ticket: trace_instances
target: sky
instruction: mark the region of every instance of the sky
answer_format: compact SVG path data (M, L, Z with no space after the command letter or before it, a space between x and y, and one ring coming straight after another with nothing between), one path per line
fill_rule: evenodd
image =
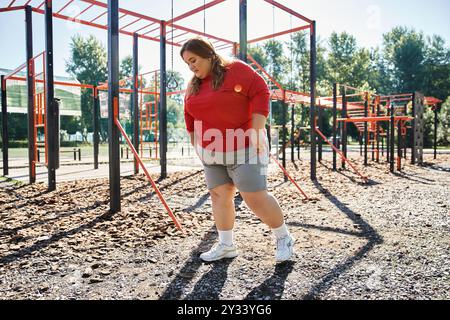
M358 45L362 47L376 47L382 44L382 35L396 26L405 26L423 32L427 37L436 34L442 36L450 47L450 31L448 19L450 12L450 0L430 0L426 1L412 0L342 0L338 1L326 0L277 0L282 4L311 19L316 21L318 37L325 42L332 32L348 32L356 37ZM239 36L239 19L238 0L227 0L227 1L207 10L205 14L201 13L179 21L180 25L203 31L204 19L207 33L238 42ZM25 34L24 13L20 12L0 13L0 68L14 69L25 61ZM248 0L248 38L252 39L301 25L300 20L291 17L261 0ZM107 31L54 18L54 61L55 75L66 76L65 63L70 58L70 40L73 35L80 34L86 36L91 34L95 36L107 47ZM155 18L168 20L171 16L171 0L119 0L120 6ZM139 47L140 63L143 72L159 69L159 47L158 43L141 39ZM34 55L43 52L45 44L43 15L34 13L33 18ZM203 0L174 0L173 16L177 16L196 7L203 5ZM191 75L179 55L179 48L173 48L173 67L187 79ZM133 54L131 38L127 36L120 36L120 58ZM85 8L86 4L77 0L64 13L74 16ZM168 54L167 59L168 69L172 68L172 53L171 46L167 46ZM69 0L54 0L55 11ZM6 7L12 0L0 0L0 7ZM31 4L39 4L43 0L32 0ZM17 5L23 4L27 0L16 0ZM129 22L124 19L121 26ZM288 41L288 37L279 39Z

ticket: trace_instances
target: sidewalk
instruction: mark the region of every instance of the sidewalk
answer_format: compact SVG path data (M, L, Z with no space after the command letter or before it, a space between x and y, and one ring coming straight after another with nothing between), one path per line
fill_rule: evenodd
M56 182L67 181L74 181L84 179L90 179L105 178L109 177L109 165L107 157L99 158L99 164L98 169L94 170L93 159L86 158L81 161L75 161L73 159L61 159L60 168L56 170ZM28 159L9 159L9 173L8 177L28 184L29 180ZM202 169L200 161L193 158L189 159L180 159L168 160L167 170L168 174L175 172L190 170L198 170ZM134 165L132 159L123 159L120 165L121 176L129 176L134 174ZM36 182L48 182L47 169L45 165L39 164L36 168ZM144 161L146 168L150 174L160 174L160 167L158 159L150 161ZM140 167L139 172L143 172ZM4 172L0 171L0 175ZM0 169L1 171L3 166Z
M99 157L99 168L94 170L92 157L85 157L80 161L76 161L71 158L65 157L60 159L60 167L56 172L56 182L67 181L74 181L82 179L90 179L105 178L109 177L109 170L108 157ZM176 172L191 170L202 170L202 165L200 161L197 157L180 157L178 158L171 158L167 160L168 164L167 169L168 174ZM29 183L28 159L22 158L9 158L9 175L6 177L26 183ZM129 176L134 174L134 169L133 160L131 159L122 159L120 164L121 176ZM47 169L43 164L39 164L36 169L36 181L48 183ZM158 175L160 172L160 165L158 160L146 160L144 163L149 173ZM309 150L301 150L301 159L304 161L309 161ZM272 172L280 169L271 161L271 165L268 170ZM351 146L348 151L354 153L359 153L359 147ZM450 150L438 150L438 158L440 154L450 154ZM433 154L433 149L425 149L424 154L429 155ZM287 162L290 160L290 149L286 149ZM329 153L332 151L324 146L324 153ZM3 169L2 161L0 161L0 175L2 175L2 167ZM297 158L297 150L295 150L295 158ZM143 172L141 168L139 172Z

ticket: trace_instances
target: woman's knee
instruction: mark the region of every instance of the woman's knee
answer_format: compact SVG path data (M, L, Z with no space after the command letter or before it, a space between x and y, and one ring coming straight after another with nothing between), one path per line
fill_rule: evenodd
M215 203L227 203L232 201L234 197L235 193L235 189L234 185L230 184L226 184L215 188L210 190L211 200Z
M264 191L254 192L241 192L242 197L247 205L251 208L252 208L256 207L260 205L264 205L269 196L268 192L265 189Z

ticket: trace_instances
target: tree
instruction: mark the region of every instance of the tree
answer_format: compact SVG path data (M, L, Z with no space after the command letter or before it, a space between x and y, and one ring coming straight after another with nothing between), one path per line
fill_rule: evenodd
M437 139L439 144L448 146L449 144L450 146L450 97L448 97L444 103L442 105L439 111L438 112L438 132Z
M67 62L66 60L66 71L77 79L80 83L85 84L97 85L107 80L107 52L103 45L92 35L85 39L81 35L72 36L71 51L71 56ZM92 90L82 89L81 98L81 112L82 110L81 124L82 128L86 128L91 132L93 125L92 116L93 105Z
M267 58L267 62L268 62L266 71L278 82L282 84L285 80L285 75L288 70L287 59L284 54L283 45L281 42L274 40L268 40L263 46L263 50L264 48Z
M388 63L383 54L382 49L376 48L371 51L371 55L370 59L371 61L370 71L369 86L374 89L374 91L380 94L388 94L394 91L394 85L390 76L389 70Z
M133 59L131 55L129 55L122 59L122 61L120 63L119 75L119 79L123 80L123 79L132 77L133 73ZM132 81L127 81L127 84L130 85L132 84ZM140 70L140 67L138 67L138 74Z
M387 65L388 75L393 85L393 91L402 92L411 92L421 90L424 76L424 65L426 50L426 46L423 33L416 32L414 29L409 29L405 27L395 27L388 33L383 35L384 58L386 59Z
M248 49L248 54L252 56L256 61L259 65L260 64L265 70L269 64L268 58L267 55L265 51L261 46L257 45L255 46L249 46Z
M355 87L368 90L370 89L369 82L372 74L373 67L371 61L371 52L367 49L358 47L355 37L345 32L339 34L333 32L329 40L329 46L330 50L327 61L328 79L330 83L335 83L346 84Z
M167 87L168 85L167 91L170 92L180 91L184 89L185 85L183 77L180 72L170 70L168 71L167 72ZM176 95L172 96L172 98L177 104L182 106L184 104L183 97L182 95Z
M423 91L426 95L435 97L444 100L448 95L450 91L450 49L446 47L445 40L439 36L435 35L427 38L427 45L425 54L424 67L423 66L424 71L423 84L422 82Z
M184 127L184 121L183 123L184 117L183 106L178 103L175 99L170 98L168 99L167 100L167 122L173 125L174 128L181 127L179 126Z
M329 42L329 47L330 51L328 57L327 63L328 67L328 78L331 82L356 86L356 84L351 83L349 77L352 71L353 60L357 50L356 39L348 33L344 32L340 34L333 32L330 37Z

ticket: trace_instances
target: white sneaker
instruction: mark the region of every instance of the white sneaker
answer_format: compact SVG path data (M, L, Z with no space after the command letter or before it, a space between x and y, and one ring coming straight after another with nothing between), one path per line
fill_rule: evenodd
M278 262L282 262L286 261L290 259L294 253L294 248L295 238L293 238L290 234L282 238L278 239L277 240L276 257L276 261Z
M214 246L208 251L204 253L201 254L200 257L203 261L210 262L215 261L226 258L234 258L238 255L237 250L235 245L229 246L226 245L222 243L219 243Z

